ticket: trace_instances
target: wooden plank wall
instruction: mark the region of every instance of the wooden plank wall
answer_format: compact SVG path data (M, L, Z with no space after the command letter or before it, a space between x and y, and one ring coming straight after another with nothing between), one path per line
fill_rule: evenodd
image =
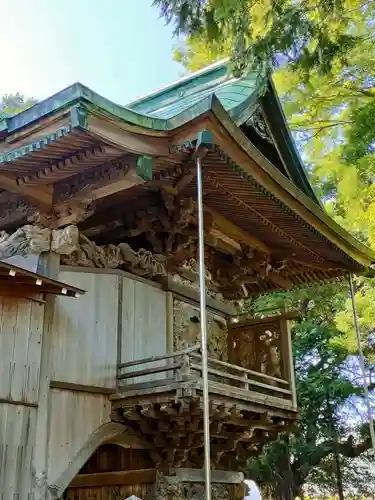
M32 461L34 450L37 409L29 407L1 404L0 407L0 500L10 500L14 499L25 500L31 500L32 476Z
M74 385L73 390L67 385L65 389L51 389L49 419L50 423L48 449L48 481L50 485L55 483L81 448L85 446L91 435L96 429L110 420L110 403L106 390L116 387L118 328L118 303L119 277L115 275L61 271L59 276L60 280L87 291L88 292L77 300L60 297L56 299L56 306L52 331L51 376L52 386L57 382ZM97 393L90 392L94 387Z
M152 490L153 485L149 484L138 484L134 485L103 486L98 487L78 488L69 489L66 495L66 500L119 500L126 499L131 496L134 495L140 499L145 499Z
M6 500L16 498L23 500L29 499L31 494L32 473L31 468L35 439L35 428L36 424L42 332L44 305L39 303L23 299L0 297L0 500Z
M121 362L130 361L165 354L167 351L167 293L150 284L137 281L125 277L122 278L121 323L120 356ZM156 374L128 381L127 383L144 382L159 379L165 377L165 374ZM153 365L144 365L127 369L127 371L136 371L158 365L154 363Z
M117 356L118 302L119 276L91 273L67 272L62 271L59 276L60 280L87 291L87 293L78 299L69 299L65 297L57 297L53 329L53 345L51 375L51 380L111 388L115 388Z
M144 475L144 471L152 471L154 464L146 450L140 450L128 448L124 448L114 445L103 445L96 451L81 470L76 479L83 478L80 486L74 485L74 481L68 489L66 496L68 500L90 500L95 498L97 500L110 500L125 499L132 495L143 498L151 491L153 485L146 478L149 474ZM99 474L123 471L141 471L137 481L133 474L128 478L130 483L126 484L122 481L116 482L116 477L107 477L107 481L104 480L102 486L94 486L92 480L90 486L87 481L92 477L96 479ZM139 483L139 478L142 478L143 482ZM134 476L134 483L130 478Z
M165 353L167 349L167 294L151 284L131 279L121 274L62 269L57 279L86 290L87 294L77 299L57 297L50 328L46 328L48 344L48 355L44 370L52 389L46 390L44 414L48 426L39 448L46 450L47 480L49 485L58 484L79 451L87 446L90 437L99 427L110 421L109 393L116 388L117 363ZM8 500L14 497L20 500L29 500L33 483L32 468L37 421L39 383L44 313L44 304L22 299L0 298L0 500ZM44 473L43 459L35 454L39 465L38 474Z
M102 425L110 420L110 403L108 397L100 394L88 394L77 392L52 389L50 397L50 423L48 449L48 483L52 485L56 483L67 467L69 463L89 440L94 431Z

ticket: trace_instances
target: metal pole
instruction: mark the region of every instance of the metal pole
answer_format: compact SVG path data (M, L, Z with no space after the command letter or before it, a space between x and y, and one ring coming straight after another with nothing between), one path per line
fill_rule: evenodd
M354 285L353 282L352 275L350 272L349 277L349 281L352 306L354 323L356 334L359 356L360 368L362 373L363 379L363 387L365 400L367 408L371 440L373 451L375 455L375 435L374 424L370 402L369 395L368 383L366 373L365 360L361 343L359 326L355 301Z
M204 252L203 202L202 177L201 158L197 157L196 161L197 173L198 209L198 222L199 244L199 277L200 299L200 315L201 337L202 363L203 392L204 410L204 447L205 469L205 477L206 495L205 500L211 500L211 483L210 460L210 432L209 409L208 375L207 330L206 305L205 271Z

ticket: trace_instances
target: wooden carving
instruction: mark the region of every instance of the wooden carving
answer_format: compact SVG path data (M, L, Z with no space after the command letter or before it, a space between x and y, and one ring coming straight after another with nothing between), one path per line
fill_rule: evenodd
M63 229L52 230L51 237L51 251L52 251L60 255L69 255L77 250L79 242L79 232L77 226L71 225Z
M251 116L246 123L246 125L251 126L257 133L260 137L268 142L273 145L273 141L272 136L269 131L264 115L260 106L254 111L254 112Z
M121 243L118 245L113 245L101 246L97 245L82 234L79 234L79 244L76 250L69 255L62 257L62 263L66 265L77 266L107 268L123 268L138 275L152 277L165 275L166 273L162 256L158 259L150 252L144 249L136 251L131 248L127 243Z
M269 321L260 320L258 324L255 320L252 324L231 328L229 338L230 358L230 362L258 372L277 377L281 377L280 328L280 320L276 319L274 320L270 319Z
M204 483L188 482L182 482L174 476L165 476L159 472L154 488L147 500L203 500L205 497L205 487ZM242 500L248 494L248 488L245 483L237 484L229 484L213 483L211 487L212 500Z
M54 199L55 203L59 203L88 194L94 189L118 180L125 177L131 166L135 166L135 159L127 155L120 158L110 160L99 166L94 167L77 174L73 177L56 183L54 190ZM102 145L97 152L94 149L93 153L89 151L84 154L94 156L103 152L105 149Z
M43 228L31 225L25 225L10 235L4 231L0 231L0 260L8 258L17 255L23 256L32 255L38 255L44 252L52 251L59 254L68 254L72 252L77 248L78 240L78 229L74 226L68 226L61 230L52 230L48 228Z
M158 192L159 201L157 205L144 208L126 216L123 222L128 229L123 233L125 237L130 238L143 235L151 245L154 253L163 253L168 259L166 265L169 272L173 272L177 270L180 265L193 257L195 258L197 254L197 241L198 235L196 211L196 202L191 198L181 196L175 193L159 189ZM205 229L208 231L212 222L212 217L205 213Z
M2 260L16 255L27 256L25 255L35 254L37 255L43 252L49 251L51 242L51 234L50 230L30 225L25 225L17 230L16 232L10 235L4 231L0 231L0 260Z
M68 225L73 225L83 221L94 213L94 207L91 199L85 200L77 200L70 203L52 207L51 209L43 211L42 210L36 211L29 217L29 221L37 225L40 225L44 227L53 228L62 227Z
M293 284L282 276L281 271L287 265L283 262L273 260L269 254L247 248L243 248L242 254L232 255L227 255L210 249L207 253L207 264L212 276L212 281L223 294L227 298L240 298L247 295L246 284L258 283L263 280L270 280L284 289L292 288Z
M181 301L175 300L174 303L174 349L178 351L201 343L200 332L200 315L198 310L188 304ZM227 361L228 357L228 347L227 340L228 332L225 322L208 313L207 321L208 341L208 353L211 358Z
M2 226L11 224L13 222L21 219L21 220L29 216L33 213L34 208L18 196L14 194L4 190L0 190L0 221Z
M147 500L181 500L185 499L182 483L175 477L167 476L160 472L159 472L156 479L153 490L148 497Z

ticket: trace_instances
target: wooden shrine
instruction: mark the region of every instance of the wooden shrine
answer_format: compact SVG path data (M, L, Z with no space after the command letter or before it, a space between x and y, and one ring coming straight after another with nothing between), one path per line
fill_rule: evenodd
M298 416L292 354L292 314L281 311L269 317L241 317L238 300L321 281L342 279L348 272L360 273L375 263L375 254L344 231L324 211L312 191L270 78L254 71L235 79L221 62L123 107L106 99L77 83L21 113L0 120L0 263L0 359L0 498L24 500L68 499L171 498L203 498L203 415L197 258L197 211L195 154L199 145L202 154L206 279L207 291L210 421L213 499L242 499L245 493L241 469L249 457L258 455L266 443L292 428ZM26 269L33 255L36 269Z

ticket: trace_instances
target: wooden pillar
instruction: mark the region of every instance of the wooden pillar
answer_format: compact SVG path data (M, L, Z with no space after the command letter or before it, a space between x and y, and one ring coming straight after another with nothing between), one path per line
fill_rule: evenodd
M54 492L49 489L47 482L48 460L49 409L50 383L50 375L51 333L55 309L56 298L52 295L47 295L44 314L42 338L40 372L38 398L38 406L35 447L33 461L33 470L34 476L32 496L33 500L49 500L55 498ZM37 272L53 279L58 279L60 262L60 256L52 252L48 252L40 255L38 265Z
M174 309L173 311L174 300L172 292L168 291L166 294L166 312L167 316L166 321L166 336L167 334L166 344L167 352L169 353L173 352L174 348L173 328L174 318Z
M291 320L285 320L281 322L281 335L280 339L281 343L282 368L283 372L282 375L289 383L289 387L292 394L292 399L293 409L297 411L297 399L295 379L295 375L293 357L292 347L291 324Z

